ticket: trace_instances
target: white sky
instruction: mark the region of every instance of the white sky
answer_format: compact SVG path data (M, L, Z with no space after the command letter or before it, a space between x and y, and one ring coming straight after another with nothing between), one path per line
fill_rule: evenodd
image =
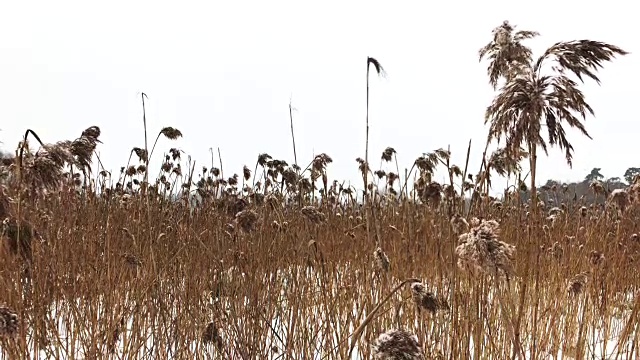
M560 150L552 151L549 158L540 157L539 179L580 180L594 167L601 167L605 177L622 176L626 168L637 165L636 154L638 92L631 90L640 83L637 54L639 26L633 2L588 3L575 1L516 2L512 1L440 2L324 1L312 7L308 1L248 1L113 1L99 4L92 1L4 1L0 7L0 134L3 149L12 151L27 127L35 130L46 143L74 138L92 124L101 127L103 144L98 149L105 166L116 173L126 163L131 147L144 145L139 91L148 94L147 117L152 139L163 126L174 126L183 132L184 138L176 142L160 140L151 168L158 168L162 152L177 146L197 160L197 169L212 162L208 148L221 148L225 175L240 171L245 163L252 169L260 152L294 163L287 107L292 95L298 160L306 166L314 154L325 152L335 160L329 167L330 177L361 183L354 158L365 155L365 76L367 55L379 59L389 75L386 79L371 78L370 167L377 170L382 149L390 145L397 150L401 169L409 167L419 154L450 145L454 162L463 168L468 142L472 137L471 172L477 173L487 132L483 115L493 96L486 74L486 63L479 64L477 51L492 38L491 30L506 19L520 28L540 31L541 37L530 43L537 55L556 41L586 39L610 42L633 53L605 64L601 87L589 82L583 89L597 116L586 120L592 141L572 131L568 134L576 150L573 170L568 167ZM495 182L498 191L506 182ZM443 172L434 180L442 180Z

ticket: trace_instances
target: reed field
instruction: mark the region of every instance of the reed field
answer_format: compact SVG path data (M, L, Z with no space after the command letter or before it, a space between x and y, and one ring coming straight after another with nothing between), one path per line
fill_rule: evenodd
M332 177L330 153L307 159L275 159L263 152L241 169L226 169L220 157L205 167L192 161L170 142L183 136L177 128L166 127L134 149L119 173L108 173L96 153L101 131L96 125L85 129L76 140L47 142L29 129L13 154L3 157L0 166L0 219L2 223L0 258L0 357L4 359L597 359L637 359L640 349L640 297L639 178L621 190L610 191L601 181L590 184L597 201L588 203L564 186L536 189L535 164L547 147L561 147L571 162L571 149L560 123L581 129L580 113L590 113L576 82L563 72L546 76L520 41L537 35L533 32L516 31L506 21L480 54L491 59L487 75L498 92L485 117L490 126L488 142L502 139L501 147L493 153L472 154L469 149L437 149L418 156L408 169L400 168L398 158L416 154L397 154L393 147L369 150L355 161L364 181L355 187ZM552 58L569 73L594 79L597 66L625 52L611 45L584 40L555 44L540 59ZM513 184L498 198L490 196L491 178L507 176ZM541 108L532 94L538 87L550 86ZM451 151L467 152L465 164L452 164ZM469 158L483 156L481 169L470 169ZM366 64L380 74L384 71L378 61L369 57ZM449 174L445 184L433 180L435 171ZM163 158L160 169L149 168L150 158ZM293 153L296 147L292 120Z

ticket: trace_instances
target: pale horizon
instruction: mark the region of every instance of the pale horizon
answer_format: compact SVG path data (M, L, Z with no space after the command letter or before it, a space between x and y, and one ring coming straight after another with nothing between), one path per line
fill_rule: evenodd
M367 56L374 57L385 67L387 78L371 77L369 162L372 170L378 170L381 152L388 146L396 148L401 175L420 154L451 146L453 163L463 168L469 139L473 139L469 169L474 176L479 169L488 129L484 124L484 112L494 95L486 73L487 62L478 62L478 50L492 39L491 30L507 19L521 29L540 31L541 36L529 42L536 57L554 42L581 39L604 41L618 46L631 53L604 64L599 74L601 86L589 81L581 87L597 116L585 120L593 141L571 130L568 138L575 148L573 169L569 168L560 149L552 148L547 158L541 152L538 163L539 185L549 180L580 181L596 166L606 178L622 177L627 168L640 165L633 160L635 136L640 130L633 116L634 86L640 82L635 45L639 26L632 18L631 3L617 2L615 6L590 7L576 1L557 2L543 1L534 6L504 1L444 3L429 7L424 2L325 2L319 7L291 1L257 2L181 2L178 7L166 2L113 2L101 7L87 2L24 2L6 3L0 15L1 47L0 66L0 149L12 153L26 130L31 128L47 143L77 138L86 127L98 125L102 132L97 150L107 170L112 171L115 182L133 147L144 147L140 92L148 94L146 103L150 148L160 128L172 125L185 135L179 141L160 140L152 159L149 175L156 176L163 153L176 146L196 160L196 169L211 165L210 147L216 152L213 166L219 166L216 149L220 147L225 175L240 174L244 164L252 170L260 152L294 164L288 105L292 100L298 162L303 168L319 153L327 153L334 161L328 168L329 179L347 180L361 189L362 183L355 158L365 156L365 81ZM492 193L502 192L507 179L495 179ZM440 182L446 175L441 166L433 179ZM382 167L395 172L394 162Z

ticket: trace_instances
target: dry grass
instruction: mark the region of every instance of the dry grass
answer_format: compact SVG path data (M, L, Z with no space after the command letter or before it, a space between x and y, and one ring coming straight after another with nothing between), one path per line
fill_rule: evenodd
M222 171L213 167L196 174L194 164L182 163L180 150L170 149L154 185L144 185L148 156L138 148L139 163L125 166L117 184L110 184L110 175L98 169L93 177L83 152L95 149L100 129L90 127L78 140L42 146L36 154L26 151L21 159L3 160L0 210L3 220L0 260L0 346L6 358L93 358L347 359L352 346L354 357L392 359L393 349L422 349L426 359L503 359L525 354L529 358L569 357L634 358L638 355L638 295L640 250L637 225L638 207L633 195L613 193L607 207L599 208L573 201L568 193L561 209L543 204L534 215L515 193L499 203L479 200L469 209L458 193L429 179L436 166L448 166L453 179L465 180L448 161L450 153L442 150L416 159L417 181L413 191L404 193L395 181L371 176L390 196L371 193L371 242L366 233L363 209L354 202L355 191L329 180L330 157L324 154L311 162L306 171L262 154L253 173L245 165L240 176L222 177ZM383 151L385 163L397 155L394 149ZM178 137L173 127L165 137Z
M588 135L577 115L594 114L570 73L599 81L594 70L626 51L609 44L585 40L555 43L536 62L523 42L539 33L519 30L505 21L494 33L494 39L480 51L480 58L489 58L489 82L496 90L501 79L506 80L486 114L492 126L479 173L469 172L470 142L464 168L451 163L451 150L442 148L420 155L402 176L395 148L384 148L378 170L370 169L368 101L369 77L367 72L367 139L364 158L355 159L363 179L364 200L357 202L358 190L330 177L331 156L320 153L304 168L298 165L290 104L294 165L260 153L253 170L247 164L237 173L226 177L218 148L219 167L199 168L178 149L169 149L152 184L149 165L160 139L175 140L183 136L177 128L163 127L150 148L145 114L144 147L133 147L128 161L117 177L92 163L101 129L90 126L76 140L45 144L29 129L12 157L3 155L0 164L0 349L4 358L112 359L430 359L601 358L632 359L638 356L639 275L640 245L637 226L640 178L627 189L609 191L597 181L590 188L604 206L583 203L563 187L552 205L536 197L536 150L559 145L571 165L572 146L564 136L563 121ZM500 200L488 196L492 174L517 179ZM530 194L524 185L520 163L526 159L531 167ZM488 141L505 137L506 145L487 157ZM448 184L435 182L432 175L440 167L448 172ZM378 60L366 58L377 74L385 74ZM540 133L540 121L545 119L549 137L546 143ZM556 61L548 75L542 74L542 62ZM36 152L30 150L29 136L40 143ZM141 94L144 115L146 94Z

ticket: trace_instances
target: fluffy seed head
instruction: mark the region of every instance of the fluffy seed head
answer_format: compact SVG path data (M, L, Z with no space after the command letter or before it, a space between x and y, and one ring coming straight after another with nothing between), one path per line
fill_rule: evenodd
M452 217L450 222L455 234L460 234L467 231L469 227L469 225L467 221L461 215L456 213L453 217Z
M499 240L499 223L493 220L478 220L471 223L480 223L476 226L472 227L470 231L459 236L459 244L456 248L455 252L458 258L458 265L463 268L470 266L475 269L488 274L497 275L504 274L508 278L514 274L513 263L515 259L515 246L509 244Z
M326 217L323 213L319 211L313 206L306 206L301 209L302 214L310 221L315 224L320 224L326 221Z
M249 180L249 179L251 176L251 170L245 165L243 168L243 177L245 181Z
M419 311L423 309L435 314L439 310L448 310L449 306L445 299L436 297L436 295L431 292L429 292L423 284L418 282L416 282L411 285L412 297Z
M372 343L372 351L373 359L378 360L425 360L425 359L422 347L419 342L417 336L402 329L391 330L379 335L379 337Z
M608 203L618 209L624 213L626 209L630 203L630 197L628 192L624 189L615 189L610 194L608 199Z
M583 219L584 218L587 216L588 212L588 208L584 206L583 205L580 209L580 215Z
M580 294L583 290L587 283L588 279L588 274L587 272L583 272L576 275L572 278L570 279L567 290L569 294L574 296Z
M605 259L605 257L603 253L595 250L590 253L589 258L590 263L593 267L597 267L603 264Z
M390 162L392 160L393 156L396 152L396 150L395 149L391 147L387 147L383 152L381 157L383 161Z
M17 313L5 306L0 306L0 339L12 337L16 335L18 330L19 320Z
M140 162L146 163L148 159L148 155L146 150L138 147L134 147L132 151L134 152L139 159Z
M376 270L386 272L388 272L390 268L390 262L388 257L381 247L378 247L374 252L375 264Z
M245 232L249 232L253 231L258 220L258 214L254 211L249 209L247 210L243 210L237 213L235 217L236 222Z
M181 131L172 127L165 127L159 132L166 137L171 140L175 140L181 137L182 137L182 135Z
M222 338L219 332L219 330L216 326L214 322L210 322L205 329L202 334L201 338L203 343L206 344L212 343L219 351L222 347L223 343Z

